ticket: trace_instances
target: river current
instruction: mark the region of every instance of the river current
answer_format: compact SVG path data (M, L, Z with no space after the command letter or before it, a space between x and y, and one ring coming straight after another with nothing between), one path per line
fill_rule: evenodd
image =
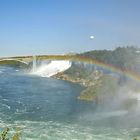
M135 138L140 138L140 124L135 125L131 126L127 126L127 122L124 123L124 125L120 125L124 122L124 118L128 116L127 112L123 111L110 112L106 113L105 111L96 112L96 104L90 102L78 101L77 98L84 87L64 81L54 79L50 78L45 78L31 75L21 71L15 68L9 67L5 67L1 66L0 69L0 126L1 130L6 127L8 127L12 130L18 127L21 132L21 136L20 136L22 140L132 140Z

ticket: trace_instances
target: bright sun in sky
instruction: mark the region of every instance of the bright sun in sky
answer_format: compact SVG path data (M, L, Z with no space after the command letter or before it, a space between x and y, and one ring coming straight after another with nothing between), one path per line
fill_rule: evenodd
M90 36L90 39L94 39L95 38L92 34L92 36Z

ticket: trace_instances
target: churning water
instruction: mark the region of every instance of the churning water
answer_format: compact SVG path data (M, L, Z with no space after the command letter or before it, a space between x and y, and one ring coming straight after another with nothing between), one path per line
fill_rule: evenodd
M48 78L37 77L32 75L25 74L16 69L8 67L0 67L0 128L2 129L5 127L14 128L19 127L21 131L21 139L24 140L132 140L135 138L140 138L140 123L134 122L133 125L126 125L130 123L130 121L126 121L128 117L131 122L133 118L127 110L114 110L110 111L100 110L96 111L96 107L95 102L91 103L79 101L76 99L83 88L77 85L67 82L59 80ZM135 121L138 117L136 115Z

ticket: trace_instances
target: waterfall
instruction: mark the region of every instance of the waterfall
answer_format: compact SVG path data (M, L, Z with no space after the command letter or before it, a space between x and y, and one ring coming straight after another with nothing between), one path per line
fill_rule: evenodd
M50 77L60 72L63 72L71 67L71 62L70 61L60 60L54 60L49 63L40 65L40 66L36 68L36 69L35 71L33 67L33 72L31 72L35 75L37 75L43 77Z
M35 72L36 70L37 65L36 67L37 64L36 61L36 56L33 56L33 64L32 71Z

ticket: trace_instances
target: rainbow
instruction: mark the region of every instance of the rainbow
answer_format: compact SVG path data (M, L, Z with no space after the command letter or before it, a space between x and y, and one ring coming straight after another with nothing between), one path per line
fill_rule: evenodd
M75 60L77 60L81 62L85 62L91 64L93 64L100 67L111 71L119 74L125 75L127 77L132 79L133 80L140 82L140 75L138 75L138 74L133 72L133 71L128 70L119 68L120 67L116 67L110 64L109 64L99 61L89 58L85 57L80 57L82 56L79 57Z
M116 73L124 75L129 78L136 81L140 82L140 75L130 70L122 69L118 67L114 66L110 64L105 63L94 59L82 56L74 55L76 56L64 56L66 55L62 56L58 55L59 56L51 56L51 59L54 59L63 60L61 59L66 60L77 61L87 63L89 64L93 64L102 68L105 69L109 70Z

